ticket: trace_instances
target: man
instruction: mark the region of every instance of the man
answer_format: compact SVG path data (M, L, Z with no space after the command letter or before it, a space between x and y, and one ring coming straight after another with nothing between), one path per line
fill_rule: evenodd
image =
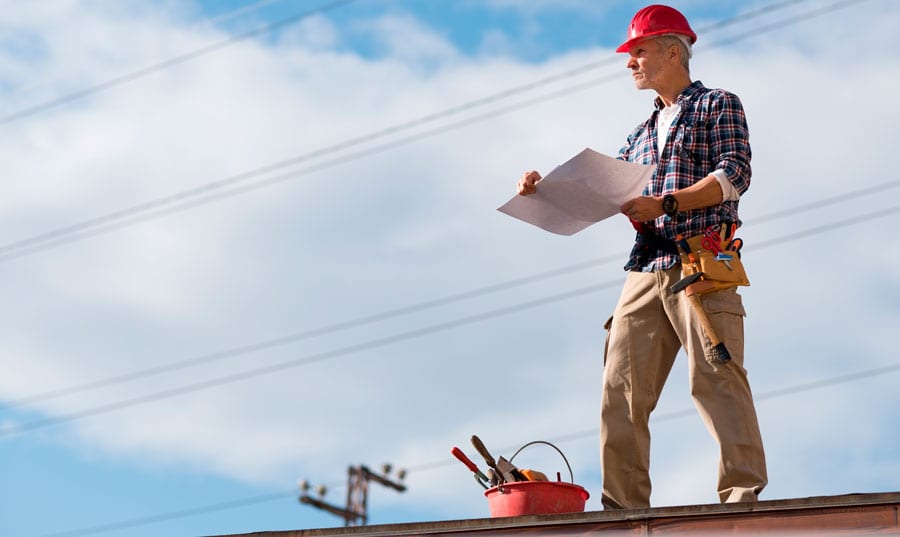
M635 245L626 265L627 279L612 318L607 323L608 333L604 371L601 416L601 458L604 508L649 508L651 488L649 473L650 436L648 422L678 352L683 347L688 355L691 394L703 420L720 447L718 491L721 502L755 501L767 482L765 458L752 397L743 363L743 306L734 286L748 283L707 280L710 285L694 303L685 290L674 292L670 289L696 261L694 254L710 256L698 246L709 231L719 233L717 244L705 243L711 250L726 250L738 222L738 198L748 189L751 175L748 131L741 102L733 93L708 88L690 78L689 61L696 36L682 14L669 6L652 5L637 12L629 28L628 40L616 50L630 54L627 63L637 89L651 89L657 93L651 117L632 132L618 154L622 160L658 166L642 195L623 204L621 209L638 231ZM518 184L519 195L533 194L542 176L533 170L524 174ZM703 324L704 319L731 356L719 356ZM739 264L737 251L727 251L706 266L715 267L729 259ZM685 237L692 255L678 249L687 243L679 238ZM729 262L723 273L738 268Z

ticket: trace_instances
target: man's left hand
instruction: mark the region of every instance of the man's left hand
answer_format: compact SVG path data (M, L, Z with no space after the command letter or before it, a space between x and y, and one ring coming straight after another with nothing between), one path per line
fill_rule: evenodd
M622 213L632 220L639 222L645 222L654 220L664 214L662 206L662 197L639 197L628 201L623 204L620 209Z

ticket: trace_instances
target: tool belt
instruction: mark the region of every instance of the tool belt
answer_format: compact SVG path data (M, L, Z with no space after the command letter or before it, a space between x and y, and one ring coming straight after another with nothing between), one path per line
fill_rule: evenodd
M711 243L708 234L703 234L676 241L684 251L686 244L689 250L680 252L683 278L698 273L702 273L699 280L687 286L684 290L689 296L695 294L701 295L719 290L740 286L749 286L750 283L740 257L741 239L736 239L725 233L723 229L718 229L718 237L726 237L731 240L720 240L717 246L722 255L710 248Z
M662 237L658 235L644 223L636 222L632 220L631 222L637 233L634 247L630 256L633 260L626 265L626 270L633 270L637 267L642 267L647 265L654 259L660 256L667 255L678 255L679 248L676 242Z

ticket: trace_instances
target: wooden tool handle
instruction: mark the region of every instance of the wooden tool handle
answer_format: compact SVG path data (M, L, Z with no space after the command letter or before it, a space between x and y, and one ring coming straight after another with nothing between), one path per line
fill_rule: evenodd
M487 465L492 468L496 469L496 461L486 448L481 440L476 435L472 435L471 440L472 444L478 452L484 459Z
M705 333L713 346L718 345L721 341L713 328L700 299L698 295L692 293L689 298Z
M726 347L716 332L711 323L701 301L699 296L695 294L690 294L689 298L703 329L713 348L716 360L721 363L726 363L731 360L730 354Z

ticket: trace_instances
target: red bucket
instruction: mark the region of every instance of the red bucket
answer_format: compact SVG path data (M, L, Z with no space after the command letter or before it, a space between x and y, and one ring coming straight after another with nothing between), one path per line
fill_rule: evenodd
M489 489L485 491L492 517L500 517L541 514L551 514L583 512L589 495L587 491L579 485L561 482L541 481L527 481L506 483Z
M545 481L524 481L503 483L485 491L492 517L499 517L584 512L589 493L582 487L575 484L571 468L564 454L553 444L543 441L533 441L523 446L510 458L510 462L526 447L539 443L548 445L556 450L562 457L569 471L572 483Z

